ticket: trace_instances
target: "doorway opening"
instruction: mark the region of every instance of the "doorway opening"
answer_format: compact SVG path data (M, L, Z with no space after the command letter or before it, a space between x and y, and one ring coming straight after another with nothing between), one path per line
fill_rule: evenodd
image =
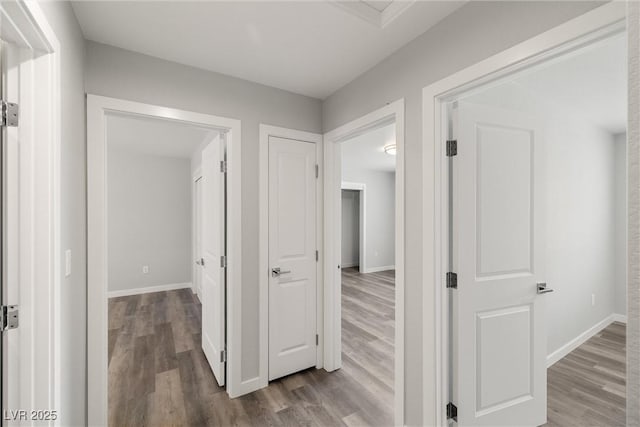
M341 202L341 298L342 371L368 385L371 400L381 411L375 417L380 424L394 424L394 373L395 305L395 245L396 155L395 120L391 119L340 143L342 163L341 168L342 187Z
M568 424L626 425L626 337L627 205L626 138L627 112L626 34L619 24L608 32L488 84L477 86L447 99L443 112L448 129L446 148L445 238L447 251L442 255L446 273L448 339L448 416L463 424L521 425Z
M89 424L116 425L123 420L156 420L160 423L172 423L187 419L194 424L203 424L208 406L204 394L240 395L237 357L238 295L233 286L240 278L240 226L237 219L226 215L227 207L239 209L239 145L233 137L239 135L239 121L121 100L89 95L87 105L88 126L89 278L89 310L96 314L89 316ZM178 393L195 393L192 399L170 399Z
M109 425L119 425L132 422L157 424L188 419L190 410L181 399L167 399L178 383L184 389L197 383L213 393L220 392L226 381L226 366L220 356L226 349L226 273L220 262L226 257L225 193L226 183L221 165L225 160L224 136L217 130L173 121L122 114L107 114L106 121L108 288L109 304L108 325L108 377ZM204 399L193 399L192 405L205 405Z
M404 408L404 148L404 100L398 100L326 134L324 138L325 162L324 191L325 258L324 321L324 366L329 372L341 368L343 375L356 378L366 385L370 396L368 401L376 406L376 417L397 425L403 424Z

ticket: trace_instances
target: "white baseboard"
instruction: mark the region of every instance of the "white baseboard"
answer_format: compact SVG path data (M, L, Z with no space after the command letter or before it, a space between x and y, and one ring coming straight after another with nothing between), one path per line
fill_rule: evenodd
M139 288L111 291L108 292L108 298L135 295L142 294L165 291L181 289L186 288L192 288L192 283L185 283L171 284L161 285Z
M347 268L359 266L357 262L353 262L351 263L342 263L341 266L343 268Z
M548 368L563 358L578 347L615 321L624 321L626 324L626 316L618 314L611 314L578 336L547 356L546 360Z
M395 270L395 265L390 265L392 266L388 266L374 267L368 268L365 270L361 272L363 273L371 273L384 271L391 270Z
M612 315L614 321L626 324L627 322L627 317L626 315L618 314L617 313Z

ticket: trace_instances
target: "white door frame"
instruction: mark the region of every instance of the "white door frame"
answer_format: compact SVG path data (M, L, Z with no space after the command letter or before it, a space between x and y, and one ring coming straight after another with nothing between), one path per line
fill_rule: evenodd
M405 107L403 98L328 132L324 136L324 160L325 164L324 185L324 244L325 274L326 280L324 286L324 332L324 366L326 370L331 371L341 368L341 275L339 254L341 242L340 229L336 222L341 221L340 200L341 183L340 178L340 152L335 145L388 121L395 120L395 128L397 153L396 157L395 212L395 306L394 403L395 425L404 425L404 335L405 319L404 284L405 270L404 259L405 237L405 207L404 132L405 126L404 115Z
M237 120L177 109L130 101L87 94L87 161L88 241L88 314L87 342L88 354L88 425L107 425L108 366L107 351L108 347L107 272L107 210L106 187L107 183L106 128L106 114L117 113L168 120L210 128L226 133L228 170L227 180L228 202L228 212L241 212L241 122ZM242 394L241 367L242 354L241 341L241 296L240 291L242 267L241 238L241 222L237 216L230 215L227 222L228 237L227 302L227 361L227 391L231 398Z
M13 294L5 304L18 303L20 312L20 333L19 348L9 348L10 357L19 357L21 361L17 375L18 383L9 386L20 386L18 396L12 395L8 402L14 410L31 408L56 409L61 407L61 264L61 200L60 196L61 96L60 43L37 2L18 0L0 3L0 34L2 39L22 47L19 70L20 128L8 128L8 139L19 139L20 161L15 177L20 181L20 194L15 199L21 227L11 237L19 247L19 254L13 254L18 260L18 301ZM7 331L2 338L5 345L13 339L9 335L17 331ZM52 425L64 423L64 414L58 413L58 420L47 424Z
M318 165L319 175L316 188L316 226L317 246L319 253L316 272L317 302L316 318L317 326L317 333L320 337L316 355L316 368L323 368L322 350L324 345L323 334L323 302L322 293L323 283L322 254L323 250L322 213L322 180L323 172L322 149L322 135L314 133L269 125L259 124L259 131L259 231L259 358L259 370L256 389L268 386L268 378L269 354L268 350L269 338L269 284L270 270L268 254L269 240L269 136L307 142L316 144L316 161Z
M449 224L448 211L448 165L444 143L448 136L446 105L460 95L497 82L500 79L533 65L612 34L623 28L626 15L624 2L611 2L445 78L423 89L423 266L424 270L423 301L423 408L423 425L447 426L446 407L449 390L447 376L449 371L448 348L448 292L444 292L449 252L447 236ZM630 182L629 187L640 186L640 182Z
M343 181L341 184L341 190L350 190L359 192L359 266L359 271L363 274L368 272L366 264L366 250L365 252L366 244L366 184L362 183L348 182Z
M192 210L192 254L191 258L193 262L192 267L192 292L197 295L199 300L201 300L201 274L200 266L195 263L196 257L200 253L197 242L197 234L202 231L198 226L199 219L201 222L201 212L199 212L199 206L198 204L200 195L197 190L199 184L197 183L201 180L202 176L201 168L198 167L192 174L191 184L192 204L191 202ZM200 274L200 280L197 279Z

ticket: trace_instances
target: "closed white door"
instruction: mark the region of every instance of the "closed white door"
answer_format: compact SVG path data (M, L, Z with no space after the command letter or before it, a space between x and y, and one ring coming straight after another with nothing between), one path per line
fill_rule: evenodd
M225 149L224 142L218 134L202 151L202 184L201 199L202 215L201 219L202 231L202 256L203 260L202 271L202 348L220 387L225 384L226 334L226 270L223 259L225 252L225 179L220 165L224 158Z
M269 381L316 365L316 194L316 148L314 143L269 137L269 272L263 272L270 275L269 286Z
M544 249L545 245L544 200L544 139L540 127L534 119L515 112L459 102L456 127L457 156L453 157L453 264L457 277L457 289L453 290L453 402L457 407L457 418L460 425L523 426L536 426L546 423L546 363L545 300L554 294L537 294L537 284L545 281Z

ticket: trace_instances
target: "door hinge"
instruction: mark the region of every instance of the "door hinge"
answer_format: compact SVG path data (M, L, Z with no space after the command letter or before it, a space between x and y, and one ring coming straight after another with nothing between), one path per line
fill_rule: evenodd
M446 275L446 287L448 288L457 289L457 274L452 272L447 272Z
M6 306L2 305L0 313L0 330L5 331L5 330L14 329L19 326L19 311L17 305L12 305Z
M227 161L220 161L220 172L222 173L226 173L228 169Z
M457 155L457 140L447 140L446 143L446 156L448 157L452 157Z
M319 165L317 164L315 164L315 177L318 178L319 176Z
M220 258L220 267L222 268L226 268L227 266L227 257L226 255L222 255Z
M3 100L0 100L1 115L0 120L0 126L15 127L19 125L19 108L18 104L14 103L7 102Z
M448 421L449 419L453 420L457 422L457 408L453 403L449 402L446 407L446 413Z
M317 333L315 337L316 339L316 346L320 345L319 344L319 336Z
M319 259L319 252L317 249L315 252L315 255L316 263Z
M227 352L228 351L224 350L220 352L220 362L223 363L227 362Z

